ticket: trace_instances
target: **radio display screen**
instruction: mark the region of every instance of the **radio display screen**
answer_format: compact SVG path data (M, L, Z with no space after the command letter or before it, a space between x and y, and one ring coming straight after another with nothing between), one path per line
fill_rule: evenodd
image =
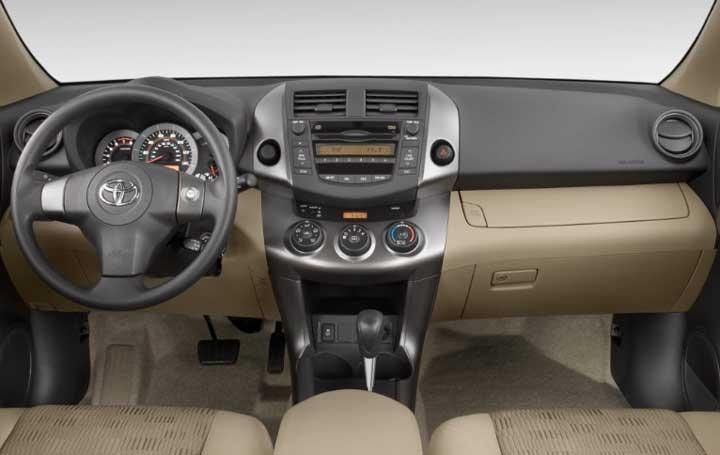
M316 156L363 156L386 157L395 157L395 143L375 143L357 144L325 143L315 144L315 152Z

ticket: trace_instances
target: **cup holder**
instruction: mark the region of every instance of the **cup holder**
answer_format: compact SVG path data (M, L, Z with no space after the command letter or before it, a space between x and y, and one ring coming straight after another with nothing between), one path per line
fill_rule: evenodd
M314 354L312 361L314 373L316 378L325 380L332 379L343 379L353 376L353 369L347 361L341 357L335 354L327 352Z
M376 363L376 380L401 380L409 378L412 372L412 368L409 362L405 356L392 353L379 353ZM362 375L362 365L360 365L360 372Z
M313 355L312 360L315 379L326 380L330 380L356 378L364 378L363 364L362 360L357 356L350 361L334 353L326 352L321 352ZM401 380L409 378L412 373L412 367L406 356L402 354L387 352L383 352L378 355L376 365L376 380Z

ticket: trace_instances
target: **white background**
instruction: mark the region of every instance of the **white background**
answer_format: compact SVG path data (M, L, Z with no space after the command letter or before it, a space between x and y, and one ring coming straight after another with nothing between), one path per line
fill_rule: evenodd
M422 76L472 76L610 80L658 83L673 70L696 38L712 6L712 0L514 0L306 0L302 1L262 0L193 0L4 0L5 7L28 48L51 75L61 82L125 79L154 75L181 77L301 76L323 75Z

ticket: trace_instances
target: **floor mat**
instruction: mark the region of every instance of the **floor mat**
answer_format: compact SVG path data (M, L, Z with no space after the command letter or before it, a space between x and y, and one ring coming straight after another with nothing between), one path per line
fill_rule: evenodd
M126 404L192 406L232 411L256 416L265 424L274 438L281 418L288 406L291 393L290 377L287 371L281 375L269 375L265 372L269 337L272 328L269 324L261 333L245 334L239 331L225 318L214 317L213 321L219 338L236 338L240 340L240 350L237 364L204 366L197 362L197 341L210 338L204 320L199 317L134 312L136 313L92 313L90 317L91 331L92 383L85 401L94 404Z
M612 382L609 370L609 316L568 316L466 321L433 324L428 332L423 359L417 412L422 432L426 437L441 423L451 418L472 413L528 408L579 407L624 408L628 405ZM268 342L272 327L269 323L260 334L243 334L224 318L213 318L219 337L238 338L241 344L238 363L226 366L201 366L196 359L197 340L210 337L202 317L134 312L130 313L92 313L90 317L91 331L92 380L85 402L95 404L127 404L196 406L233 411L256 416L265 424L274 439L281 419L289 404L291 385L288 371L278 377L265 372Z
M609 361L609 316L563 316L451 322L433 325L427 335L420 389L423 401L427 430L430 434L440 423L457 416L503 410L534 408L583 407L617 408L629 406L611 379Z

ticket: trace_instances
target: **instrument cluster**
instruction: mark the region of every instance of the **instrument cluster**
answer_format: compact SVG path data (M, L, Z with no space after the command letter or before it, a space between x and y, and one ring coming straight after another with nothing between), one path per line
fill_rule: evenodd
M186 173L204 180L214 180L219 174L219 170L204 138L198 133L192 133L177 124L169 123L160 123L148 127L140 132L129 129L118 129L107 134L97 143L94 159L95 165L104 165L114 162L131 160L161 165L177 171Z

